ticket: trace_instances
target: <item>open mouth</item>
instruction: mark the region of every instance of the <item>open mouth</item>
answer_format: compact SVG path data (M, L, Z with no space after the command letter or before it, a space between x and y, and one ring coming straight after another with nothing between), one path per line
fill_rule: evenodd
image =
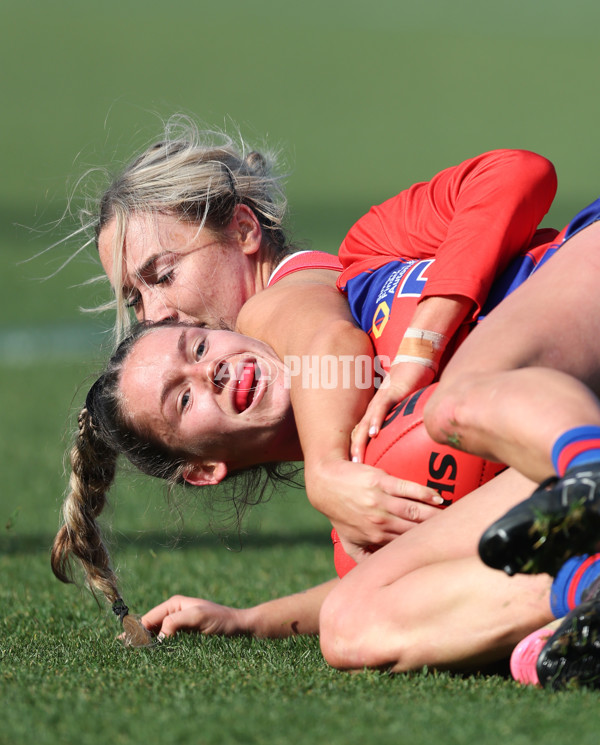
M260 376L260 370L255 361L246 361L239 364L240 369L237 370L236 379L233 384L234 390L233 402L238 414L246 411L251 405L254 399Z

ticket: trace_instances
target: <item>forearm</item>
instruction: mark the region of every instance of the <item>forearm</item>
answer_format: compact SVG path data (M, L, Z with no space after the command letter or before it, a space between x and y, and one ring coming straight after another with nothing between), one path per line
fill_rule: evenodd
M473 304L469 298L460 296L431 296L426 298L419 303L407 328L404 337L400 340L396 358L391 361L393 365L404 362L415 363L419 362L433 371L433 375L437 374L442 357L448 344L469 314Z
M469 298L460 296L432 296L426 298L419 303L411 320L410 326L439 333L451 338L468 315L472 306L472 302Z
M301 634L314 635L319 633L319 616L322 603L331 590L338 584L340 579L336 578L305 591L266 602L251 608L239 610L239 625L240 633L247 633L260 638L283 638Z

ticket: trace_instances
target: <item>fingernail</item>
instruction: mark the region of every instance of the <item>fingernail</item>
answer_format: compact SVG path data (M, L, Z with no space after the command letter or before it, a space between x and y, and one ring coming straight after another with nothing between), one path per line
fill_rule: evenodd
M438 495L434 495L432 499L433 503L436 504L440 505L444 503L444 499L440 496Z
M368 433L370 435L368 436L374 437L378 432L378 428L375 426L371 426Z
M352 458L352 462L354 463L358 463L359 461L359 460L358 456L353 456Z
M163 632L159 632L159 633L157 636L157 641L160 643L162 643L166 637L165 633Z

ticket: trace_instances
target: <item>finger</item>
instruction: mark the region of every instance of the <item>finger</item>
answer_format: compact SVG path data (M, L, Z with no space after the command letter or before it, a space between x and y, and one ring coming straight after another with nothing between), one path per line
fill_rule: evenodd
M351 456L354 462L363 462L367 445L370 438L376 437L380 430L384 420L390 410L400 399L395 395L391 395L391 392L383 392L379 391L371 401L365 413L360 421L353 430L351 437Z
M444 499L436 490L418 483L395 477L388 474L384 474L379 481L379 488L389 496L402 497L437 506L444 505Z
M367 413L369 417L368 432L369 437L373 438L377 436L386 417L389 412L402 398L392 394L391 390L382 395L376 395L369 406Z
M415 523L421 523L440 513L441 507L409 499L398 498L394 498L385 503L388 510L388 521L386 521L386 530L394 533L403 532L407 529L406 523L410 523L412 528Z
M348 544L352 546L352 552L346 551L358 562L356 554L364 552L372 552L375 547L381 547L425 521L439 512L439 508L429 506L418 503L411 503L393 507L404 516L398 516L388 513L386 519L381 521L378 525L372 524L364 524L360 530L354 529L351 533L351 539L342 539L342 545ZM410 502L410 500L397 500L399 501Z
M364 461L365 453L369 438L368 431L369 424L367 419L364 417L353 430L351 436L351 443L350 454L353 462L358 463L363 463Z
M441 509L432 506L419 503L412 503L408 500L401 500L403 504L393 508L400 513L397 517L388 512L387 520L377 530L373 526L358 542L360 546L369 547L385 545L396 538L428 520L438 514Z
M170 614L164 618L158 637L159 640L173 636L180 631L192 631L202 632L202 627L203 615L199 606L191 606Z
M369 428L368 433L371 438L377 436L386 417L391 410L410 393L410 389L405 386L400 386L396 384L389 387L385 390L378 390L369 405L363 419L369 419Z
M152 631L157 632L161 629L164 619L170 615L178 612L187 605L193 603L194 599L179 595L174 595L167 600L148 611L141 619L142 624Z

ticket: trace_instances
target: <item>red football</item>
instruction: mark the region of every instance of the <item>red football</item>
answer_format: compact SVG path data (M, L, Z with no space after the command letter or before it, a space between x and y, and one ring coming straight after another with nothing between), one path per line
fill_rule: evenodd
M424 406L435 388L435 384L418 391L395 406L388 415L378 435L370 441L366 449L365 462L400 478L427 485L437 490L445 500L444 507L448 506L491 479L507 467L503 464L495 463L457 450L449 446L438 444L430 438L423 423ZM356 564L344 552L335 531L331 534L334 542L334 561L339 577L346 573Z
M371 439L366 449L365 462L398 477L430 486L438 491L448 505L477 488L505 469L505 465L488 461L435 442L429 436L423 423L423 414L425 405L435 389L435 384L416 392L401 402L388 414L377 437Z

